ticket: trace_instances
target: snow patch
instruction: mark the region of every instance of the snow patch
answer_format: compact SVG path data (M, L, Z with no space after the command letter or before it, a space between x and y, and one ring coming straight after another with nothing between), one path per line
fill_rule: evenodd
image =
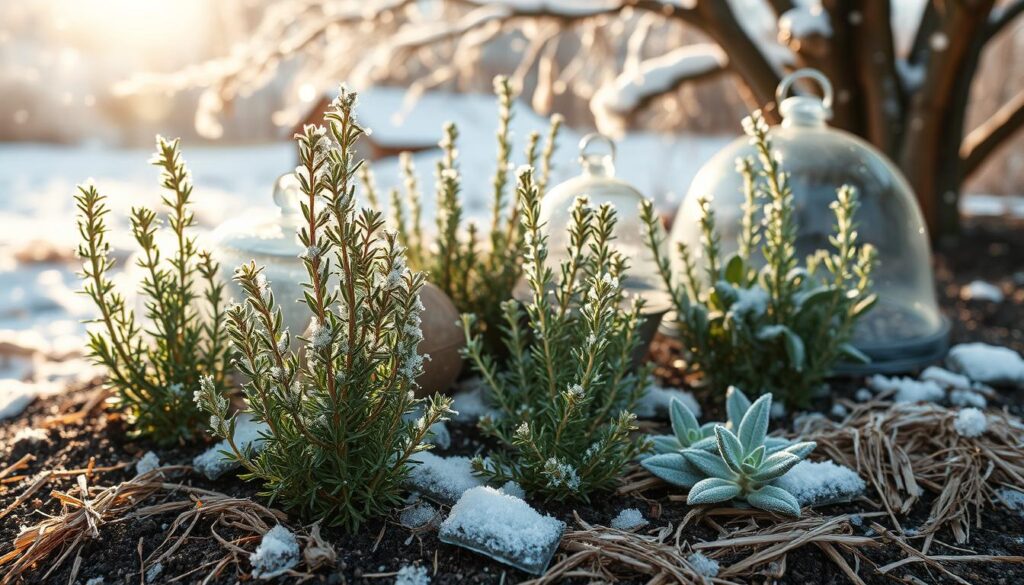
M398 572L395 579L395 585L429 585L430 581L430 577L426 568L422 566L406 565L401 568Z
M485 396L486 386L480 378L472 378L460 385L460 391L455 394L453 398L452 409L457 413L452 416L452 420L459 422L472 423L484 416L495 416L498 412L487 404Z
M541 515L524 501L486 486L479 486L466 491L451 510L450 514L440 527L439 537L444 542L465 547L532 574L542 574L558 546L564 526L562 522L550 516Z
M1024 493L1015 489L1007 488L1004 487L997 490L996 493L997 497L1001 500L1008 509L1020 513L1024 513Z
M61 392L62 386L47 382L34 383L11 379L0 379L0 421L18 416L37 398L41 396L55 394Z
M907 377L888 377L876 374L866 379L866 384L873 390L880 393L893 392L893 402L906 402L910 403L921 402L938 402L944 398L945 392L936 382L929 380L917 380Z
M973 408L964 408L959 411L954 421L953 425L956 432L962 436L970 438L981 436L987 429L988 422L986 416L980 409Z
M85 582L85 585L104 585L105 583L104 577L100 576L96 577L90 579Z
M150 472L160 467L160 462L158 457L153 451L147 451L139 461L137 461L135 466L137 475L142 475Z
M12 440L12 445L16 445L22 442L27 442L31 444L47 441L49 440L48 433L45 429L38 428L24 427L16 433Z
M1008 348L980 343L968 343L954 346L950 351L945 363L953 370L961 373L973 380L984 384L1024 386L1024 361L1018 353Z
M269 530L263 537L258 547L250 556L250 562L253 568L252 576L256 578L270 579L284 574L298 564L300 551L298 542L294 534L279 523Z
M669 407L672 399L678 400L692 411L697 418L701 417L701 408L692 393L674 388L665 388L653 382L647 386L643 395L634 407L634 412L638 418L648 419L659 418L669 418Z
M434 445L442 449L449 449L451 445L451 437L447 427L443 421L436 422L429 428L429 432L425 439L426 443Z
M923 381L931 381L945 388L950 389L968 390L972 388L972 384L969 378L960 374L955 373L940 367L934 366L930 366L919 375L919 379Z
M687 561L698 574L706 578L713 578L717 577L720 568L718 562L710 558L699 552L695 552L688 556Z
M1002 303L1005 297L1000 287L985 281L975 280L961 288L960 292L960 296L962 300L993 302L994 303Z
M224 440L193 459L193 467L209 479L216 479L228 471L238 466L236 462L226 457L224 452L231 452L231 447L227 440ZM268 429L266 423L254 421L250 415L244 413L239 415L234 434L234 441L239 450L244 453L247 448L251 448L255 452L261 451L263 444L262 435L266 433Z
M618 530L628 531L648 525L648 522L637 508L628 508L620 511L616 517L611 520L611 527Z
M516 481L509 480L498 490L508 495L522 499L526 499L526 492Z
M474 474L470 458L461 456L444 457L438 456L426 451L422 451L412 455L409 460L413 463L408 481L412 487L443 503L454 503L469 489L484 485L484 479Z
M858 402L870 402L873 398L873 394L869 389L865 388L861 388L856 391L854 395L854 399Z
M786 490L798 500L802 506L817 506L849 501L861 493L866 487L865 483L854 470L830 461L816 462L804 460L797 464L784 475L775 481L774 485Z
M844 419L849 413L847 408L842 404L838 403L834 403L830 411L830 415L835 418Z
M145 579L145 583L155 583L157 578L162 574L164 568L162 563L156 563L148 568L146 572Z

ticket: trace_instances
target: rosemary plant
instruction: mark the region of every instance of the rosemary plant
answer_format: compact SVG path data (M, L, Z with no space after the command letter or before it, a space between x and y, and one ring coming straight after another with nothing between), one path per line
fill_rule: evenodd
M145 298L143 319L139 319L116 288L110 274L116 263L109 253L106 199L91 182L77 188L78 227L82 240L76 252L83 261L83 291L100 311L89 333L88 350L92 360L106 368L119 408L123 410L134 435L147 435L161 443L182 442L192 437L201 424L201 415L189 396L205 375L217 389L224 389L228 345L224 313L224 285L217 280L218 265L207 251L200 250L187 230L195 224L190 208L192 189L191 176L180 153L179 140L168 140L158 136L153 164L162 169L161 183L167 192L162 201L169 209L167 223L177 247L165 258L156 242L161 223L156 212L143 207L132 208L130 220L132 232L141 250L136 263L144 274L139 293Z
M500 442L504 449L473 462L476 471L496 482L517 481L526 491L553 498L588 499L593 492L612 488L623 467L649 446L645 440L635 441L629 434L635 429L633 407L643 391L648 370L633 371L631 356L639 343L638 331L643 303L636 299L627 307L619 283L626 271L626 260L611 247L616 216L610 204L593 209L584 197L577 200L572 210L569 259L553 269L547 262L547 241L539 223L539 188L529 167L521 168L518 177L518 195L525 255L524 270L532 295L524 307L514 301L503 302L503 340L509 359L504 367L485 349L481 334L474 332L475 317L463 315L463 327L468 340L465 353L487 385L498 416L482 418L480 429Z
M258 453L236 447L233 437L236 418L229 415L227 400L210 383L195 398L210 415L212 432L230 442L230 456L245 468L243 478L263 481L265 495L307 515L355 531L368 518L383 514L401 502L401 489L409 471L411 455L429 447L423 441L431 425L446 418L451 400L437 395L427 401L415 400L411 389L422 370L424 356L419 356L422 273L409 271L397 234L384 230L384 220L378 211L355 208L355 178L363 161L354 159L354 144L364 132L354 117L356 94L343 88L325 117L329 128L308 126L297 137L301 165L295 170L304 196L301 208L306 221L298 236L306 249L302 256L308 275L304 299L312 318L303 353L289 351L289 332L282 330L281 312L261 268L252 263L240 267L235 276L246 294L245 302L228 310L230 334L238 354L236 366L249 380L244 386L245 411L268 427ZM424 415L417 419L405 417L425 401Z
M404 199L396 190L391 193L392 222L396 225L402 244L407 246L410 267L428 272L429 279L450 297L459 311L479 315L475 325L484 335L488 349L500 348L501 303L512 296L513 289L522 275L522 240L517 203L510 180L513 147L510 134L514 94L509 79L500 75L493 82L499 105L496 166L491 183L492 199L489 235L484 238L475 223L464 221L461 197L463 182L458 166L457 129L453 123L446 124L439 145L444 153L436 168L436 195L437 203L436 238L432 243L425 240L422 222L422 194L415 178L415 171L410 155L403 154L401 160L404 183ZM562 120L557 114L552 120L542 148L540 135L535 132L528 137L525 153L525 164L541 168L535 187L543 194L550 176L551 165Z
M792 406L804 406L840 357L865 362L868 358L849 343L856 321L872 307L877 297L870 291L875 252L872 246L858 244L855 216L859 204L855 189L843 185L831 206L836 216L835 232L830 238L833 250L817 250L801 268L795 250L797 228L793 216L793 198L786 173L773 153L766 123L758 110L743 122L745 129L757 151L757 160L740 159L736 169L744 176L745 202L738 251L723 259L714 214L706 198L700 199L703 275L699 276L692 249L679 245L684 269L678 281L671 276L669 259L663 254L664 235L650 201L641 207L649 245L654 254L677 315L679 335L691 360L698 364L712 388L721 394L732 384L758 393L769 392ZM758 221L755 213L763 207L763 217ZM759 245L762 258L754 257Z

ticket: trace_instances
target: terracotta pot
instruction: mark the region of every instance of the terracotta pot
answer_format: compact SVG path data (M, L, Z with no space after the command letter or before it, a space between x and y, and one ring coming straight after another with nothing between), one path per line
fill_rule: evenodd
M450 299L441 289L430 283L426 283L420 293L424 308L421 314L424 338L419 345L419 353L429 355L431 359L424 361L424 371L418 379L419 387L416 391L416 396L427 396L437 392L450 393L453 385L460 373L464 362L459 352L466 342L461 327L458 325L459 313Z

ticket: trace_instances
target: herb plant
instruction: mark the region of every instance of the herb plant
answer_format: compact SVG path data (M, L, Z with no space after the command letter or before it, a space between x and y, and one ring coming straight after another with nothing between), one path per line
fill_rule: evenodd
M343 89L325 117L329 128L308 126L297 137L301 165L295 170L303 192L302 211L306 221L298 235L306 249L302 256L308 275L304 300L312 317L303 352L292 352L270 284L254 263L241 266L235 274L247 298L228 312L230 333L238 354L236 366L249 380L244 386L245 411L268 427L259 452L240 450L232 439L237 418L229 416L227 400L209 384L195 398L211 416L212 432L231 444L231 456L245 468L243 478L263 481L265 495L307 515L355 531L368 518L384 514L401 502L401 489L410 469L410 456L429 447L423 442L432 424L446 419L451 400L437 395L426 401L415 399L411 390L424 362L416 350L422 338L419 295L425 275L408 270L397 235L384 229L384 220L376 210L355 208L355 176L363 162L354 159L354 144L364 132L354 117L356 94ZM405 417L425 401L424 414L419 418Z
M804 406L840 357L865 362L868 358L849 343L856 321L874 305L876 298L870 291L875 252L872 246L859 244L855 216L859 203L853 187L841 186L832 205L836 220L831 250L818 250L800 267L795 250L797 228L793 216L793 198L787 175L773 153L766 123L758 110L743 125L758 153L757 161L741 158L736 167L744 178L745 203L737 252L722 259L714 214L706 198L700 199L703 275L699 275L692 250L681 244L679 249L684 269L678 280L672 277L669 260L662 251L665 238L652 204L646 201L641 208L648 239L676 313L678 333L691 360L698 364L712 388L721 393L732 384L758 393L769 392L792 406ZM758 210L763 208L763 216L758 220ZM760 259L754 257L759 245Z
M795 497L785 490L772 484L808 455L817 445L812 442L791 443L783 439L767 437L771 400L771 394L764 395L752 404L736 388L731 388L728 404L730 422L729 426L712 423L701 426L690 409L676 399L672 401L670 410L675 442L655 439L658 453L640 462L651 473L670 483L689 488L687 503L691 505L712 504L737 500L767 511L799 516L800 507Z
M463 325L467 339L465 353L485 382L498 415L481 419L480 428L504 447L487 458L475 458L474 470L499 484L512 479L531 493L554 498L587 499L594 492L611 488L625 465L647 448L647 442L634 440L629 434L636 428L632 408L644 390L648 370L634 371L631 357L639 342L642 301L635 299L627 305L619 282L626 275L626 260L612 246L615 212L609 204L593 209L585 198L578 198L571 211L569 259L553 268L547 264L547 240L539 225L540 195L529 166L518 172L518 195L525 251L524 273L532 296L524 305L512 300L503 303L503 341L510 359L503 367L485 349L482 336L475 332L475 317L463 315Z
M391 196L392 221L397 227L401 243L407 247L410 267L427 272L429 279L449 296L459 311L478 315L475 327L483 333L489 349L500 348L500 324L503 319L501 303L509 298L522 275L522 237L512 175L512 147L510 125L513 115L513 90L507 77L498 76L493 83L499 106L496 167L491 183L492 199L489 235L482 237L476 223L464 221L461 194L464 188L458 162L458 130L452 122L445 125L440 143L443 154L436 168L436 194L437 204L436 235L433 243L425 239L422 218L421 193L410 156L404 153L401 160L404 183L404 198L395 190ZM528 166L540 166L540 175L536 180L536 187L543 195L550 175L551 163L562 119L554 116L542 149L540 135L535 131L528 137L524 160Z
M91 182L77 188L78 227L82 240L76 251L83 262L83 291L100 311L93 323L100 325L88 331L90 359L106 368L119 408L123 410L134 435L147 435L161 443L181 442L191 438L201 424L201 415L190 397L204 375L218 390L224 389L228 344L224 313L224 285L216 279L219 267L207 251L200 250L187 230L195 224L191 209L192 180L180 152L179 141L157 137L156 153L150 163L162 168L161 185L168 191L162 201L170 210L166 218L176 246L168 257L163 256L156 240L162 224L156 212L144 207L132 208L130 220L132 232L140 250L136 264L144 274L139 293L144 297L144 318L139 320L115 286L110 274L116 263L109 253L106 199Z

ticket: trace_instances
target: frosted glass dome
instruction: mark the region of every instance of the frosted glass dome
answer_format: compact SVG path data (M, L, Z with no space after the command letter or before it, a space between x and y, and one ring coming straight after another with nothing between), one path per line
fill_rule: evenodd
M640 204L645 198L636 188L615 176L615 144L608 138L599 134L589 134L581 139L579 146L581 174L556 186L544 195L541 201L540 219L548 239L549 257L552 267L567 259L569 243L568 227L571 222L571 208L577 197L586 196L593 207L608 203L615 207L617 220L615 227L613 245L628 261L627 277L621 283L626 292L641 296L647 302L647 312L667 311L668 303L653 255L647 246L644 236L644 226L640 216ZM604 149L598 150L597 143L604 143Z
M784 79L775 95L784 121L770 131L771 141L784 170L789 173L794 199L794 217L798 227L797 254L801 259L818 249L831 249L828 238L833 233L835 217L830 207L840 186L848 184L857 189L861 205L855 218L859 225L860 241L877 247L878 261L873 277L878 304L862 318L854 333L853 344L872 358L872 363L865 366L841 365L840 371L896 372L910 370L942 356L947 345L948 325L939 312L935 293L927 228L910 185L890 160L865 141L845 131L829 127L825 121L831 116L832 89L826 77L814 70L800 70ZM670 238L673 251L683 242L701 259L698 197L709 195L720 233L723 257L735 251L742 216L743 194L742 176L734 169L738 158L757 155L745 136L734 141L713 157L696 176L674 220ZM824 97L795 96L783 99L795 79L810 77L822 86Z

